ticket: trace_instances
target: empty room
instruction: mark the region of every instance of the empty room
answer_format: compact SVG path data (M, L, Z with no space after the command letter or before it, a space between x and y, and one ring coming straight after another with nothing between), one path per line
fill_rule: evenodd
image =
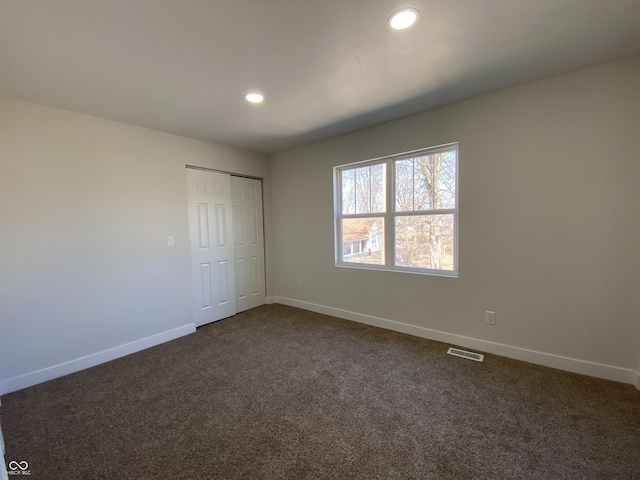
M640 479L640 3L636 0L477 1L467 0L363 1L221 0L0 0L0 454L0 480L25 476L45 480L126 479Z

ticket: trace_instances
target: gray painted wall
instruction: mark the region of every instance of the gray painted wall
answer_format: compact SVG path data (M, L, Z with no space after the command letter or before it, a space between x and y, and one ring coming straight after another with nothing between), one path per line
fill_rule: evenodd
M264 156L75 113L7 99L0 99L0 326L0 382L155 335L192 323L185 164L192 164L265 178L266 224L270 213L269 162ZM175 236L175 248L166 247L166 235Z
M349 311L507 346L621 368L628 373L636 372L640 347L640 266L638 250L640 243L640 57L548 79L487 95L272 156L274 257L277 297ZM459 279L340 268L334 267L332 166L433 146L459 141ZM496 311L497 326L484 325L484 311ZM296 289L298 280L303 281L303 290Z
M267 278L267 295L370 315L461 336L635 371L640 368L640 280L640 221L637 214L640 193L640 61L638 57L495 93L273 156L270 164L264 156L88 116L8 99L0 101L0 382L191 324L185 163L264 177ZM334 268L332 166L454 141L460 144L460 279ZM485 309L497 312L497 326L483 324ZM175 235L176 247L166 248L166 235Z

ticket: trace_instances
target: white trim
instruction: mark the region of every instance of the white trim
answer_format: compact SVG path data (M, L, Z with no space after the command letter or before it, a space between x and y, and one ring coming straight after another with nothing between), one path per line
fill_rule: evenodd
M278 297L272 296L267 296L265 300L267 305L271 305L275 303L276 303L276 298Z
M551 354L468 337L363 314L288 298L275 296L275 302L277 303L370 325L419 337L494 354L535 364L589 376L611 380L634 385L640 390L640 372L629 369Z
M56 365L8 379L0 380L0 395L6 394L76 372L146 349L195 332L195 324L191 323L183 326L115 347L82 357Z

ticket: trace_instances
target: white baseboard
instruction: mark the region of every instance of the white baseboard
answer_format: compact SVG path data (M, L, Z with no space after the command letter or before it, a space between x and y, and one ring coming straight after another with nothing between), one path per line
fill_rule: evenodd
M269 305L276 303L275 301L276 297L272 296L268 296L267 298L266 296L266 304Z
M445 343L490 353L535 364L589 376L611 380L634 385L640 390L640 372L629 369L586 361L492 342L440 331L340 309L277 296L273 299L278 303L361 323Z
M5 460L4 459L4 455L0 455L0 460L2 461L2 465L0 467L0 480L8 480L8 474L6 468Z
M76 372L137 352L195 332L195 324L188 324L183 326L115 347L66 362L5 380L0 380L0 395L6 394Z
M0 463L1 461L0 468L0 480L8 480L8 474L6 469L6 465L4 457L5 451L5 446L1 427L0 425Z

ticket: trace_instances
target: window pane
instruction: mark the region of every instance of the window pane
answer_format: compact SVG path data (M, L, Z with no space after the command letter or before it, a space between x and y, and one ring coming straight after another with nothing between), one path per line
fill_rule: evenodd
M396 251L395 266L412 267L453 271L454 239L454 215L448 214L446 215L420 215L396 217L395 222L395 241Z
M341 170L342 195L342 214L355 214L355 170L351 169L349 170Z
M355 169L356 181L356 214L362 214L371 213L371 207L370 209L371 199L370 176L370 167L363 167Z
M372 201L372 213L384 213L386 210L385 200L386 196L386 164L371 165L371 175L372 183L371 181Z
M381 213L385 213L386 171L386 164L375 164L341 171L342 179L342 214L360 214Z
M376 264L379 265L384 264L384 218L352 218L342 220L342 261L346 262Z
M414 195L413 210L428 210L434 208L432 195L434 182L434 155L418 157L413 159L414 171L414 186L413 184Z
M395 161L395 204L396 211L400 212L455 208L456 150L447 151Z
M456 208L456 167L457 159L456 150L453 150L445 152L439 153L435 156L440 158L440 169L438 177L438 203L436 208Z
M413 200L414 194L413 190L414 180L414 176L413 159L406 159L404 160L395 161L395 185L396 183L395 192L396 202L395 211L413 211Z

